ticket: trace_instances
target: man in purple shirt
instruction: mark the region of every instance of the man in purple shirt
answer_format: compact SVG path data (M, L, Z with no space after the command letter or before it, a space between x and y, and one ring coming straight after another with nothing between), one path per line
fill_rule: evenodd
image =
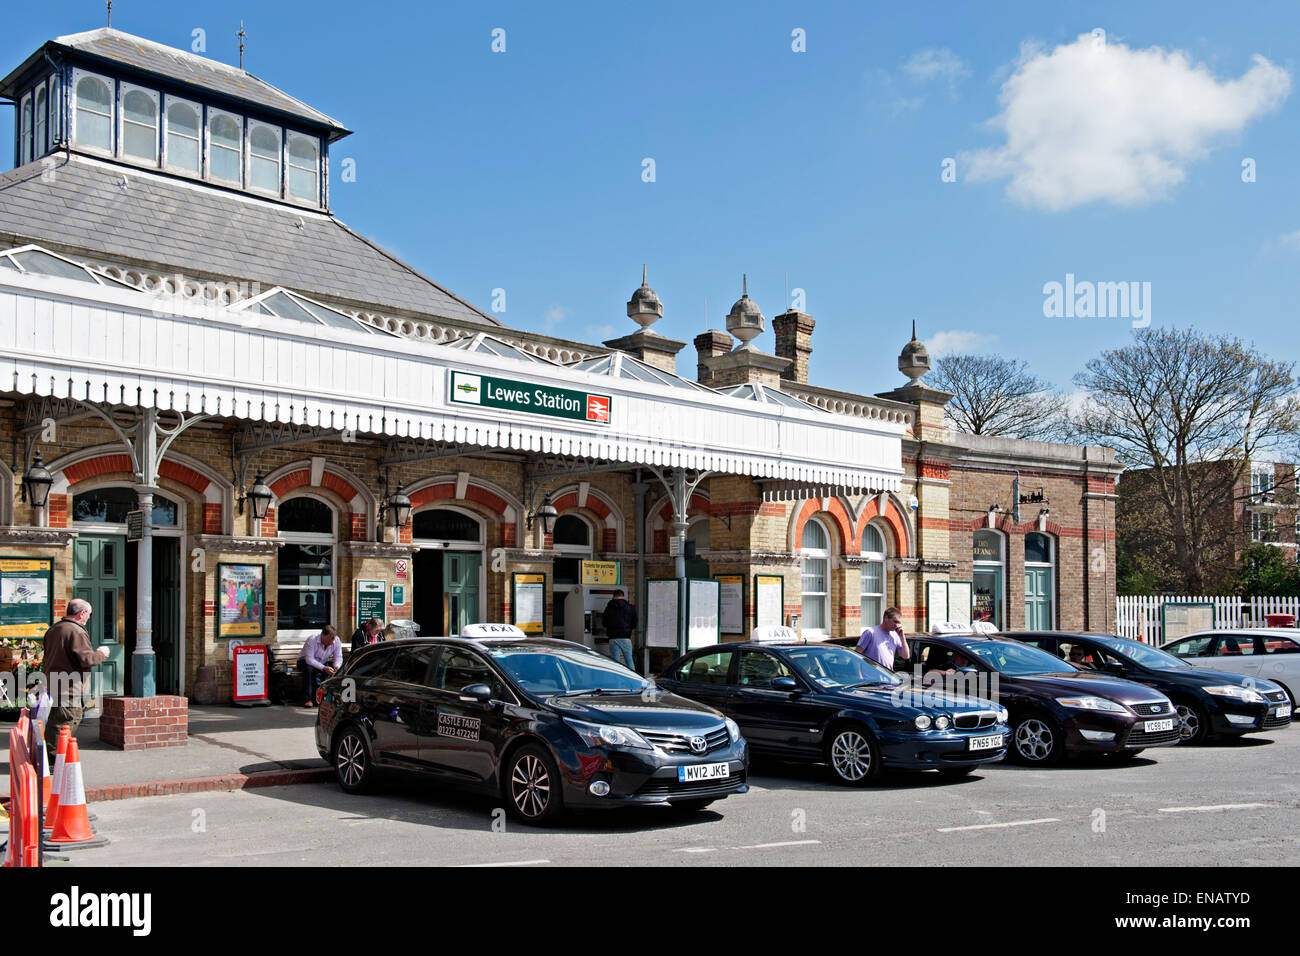
M893 670L895 651L905 661L910 659L910 649L904 637L901 625L901 614L898 608L890 607L885 610L881 625L864 628L857 646L858 651L868 658L876 662L888 670Z
M311 707L315 705L316 690L324 680L335 673L342 664L341 642L337 637L337 630L331 625L326 625L320 634L308 638L298 658L298 663L304 674L304 706Z

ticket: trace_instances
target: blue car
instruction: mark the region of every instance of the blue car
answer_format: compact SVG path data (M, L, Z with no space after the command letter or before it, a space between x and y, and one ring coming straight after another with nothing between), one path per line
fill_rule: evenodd
M944 680L917 689L852 650L828 644L735 643L699 649L676 660L656 679L661 688L707 705L735 720L754 754L790 760L825 763L838 783L861 787L877 779L882 769L935 770L950 777L966 776L978 765L1003 758L1009 737L1006 709L988 700L947 690Z

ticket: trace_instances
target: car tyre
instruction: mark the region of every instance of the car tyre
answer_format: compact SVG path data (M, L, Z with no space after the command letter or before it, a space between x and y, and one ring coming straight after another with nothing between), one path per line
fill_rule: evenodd
M543 748L533 745L525 745L513 753L503 776L504 795L508 812L518 821L538 827L552 822L563 812L560 775L552 758Z
M860 787L867 786L878 778L881 770L881 762L878 749L870 732L860 724L848 724L838 727L826 745L826 761L836 782L846 785Z
M1180 722L1180 745L1188 744L1193 745L1204 742L1208 737L1210 725L1208 716L1202 707L1193 703L1178 702L1175 706Z
M373 788L375 773L368 744L362 732L357 727L347 727L336 740L332 761L340 787L349 794L360 794L368 792Z
M1043 714L1030 713L1017 721L1012 732L1013 739L1010 754L1019 762L1030 765L1050 765L1058 763L1063 759L1065 751L1063 730L1057 722Z

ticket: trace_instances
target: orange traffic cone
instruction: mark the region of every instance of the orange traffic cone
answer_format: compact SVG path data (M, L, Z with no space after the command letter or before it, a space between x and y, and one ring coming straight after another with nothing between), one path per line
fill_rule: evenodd
M50 810L52 781L52 777L47 745L43 735L43 728L38 720L37 725L38 731L42 781L41 787L44 813L48 815Z
M46 810L45 819L45 829L52 829L58 812L60 791L65 770L66 753L68 742L71 738L70 728L66 724L61 727L57 741L55 764L50 786L51 793L49 805Z
M48 842L58 844L74 844L94 840L95 836L89 824L78 746L75 739L71 739L68 744L64 774L60 789L60 804L53 832Z

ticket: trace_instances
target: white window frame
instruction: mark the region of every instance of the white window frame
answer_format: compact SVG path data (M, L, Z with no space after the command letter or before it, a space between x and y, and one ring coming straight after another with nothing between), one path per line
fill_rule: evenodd
M122 83L119 94L118 105L118 157L124 161L140 165L158 167L161 157L160 132L162 120L161 95L155 90L132 84ZM128 95L135 92L144 93L153 102L155 123L152 127L154 146L154 153L152 159L126 153L126 129L128 122L133 126L143 126L143 124L126 120L125 100Z
M285 179L284 170L284 150L285 140L283 128L266 122L249 119L246 125L244 137L244 172L246 187L250 192L280 197L282 193ZM254 185L252 172L254 160L252 148L252 139L255 132L263 127L276 135L277 143L276 157L277 169L277 187L273 190L268 190ZM268 161L263 157L256 157L261 161Z
M330 571L331 585L328 589L330 593L329 620L333 624L339 605L339 591L340 583L338 575L339 542L338 538L339 524L339 512L337 507L325 498L311 493L302 493L276 501L276 516L277 538L287 544L330 545L331 549ZM328 534L316 532L284 532L279 529L280 511L284 503L300 498L312 498L324 504L329 508L332 518L332 533ZM278 624L281 606L279 591L284 590L302 591L307 590L316 591L327 590L319 587L282 586L279 581L279 565L277 559L276 572L276 614L277 634L281 637L304 640L320 632L318 628L280 629Z
M20 98L18 119L19 131L19 167L33 161L34 114L33 107L34 91L29 91Z
M47 81L42 81L35 89L33 95L33 159L43 156L49 149L49 124L50 106L49 89ZM43 107L41 101L43 97L44 101Z
M861 554L864 560L861 567L860 582L860 623L863 628L879 625L884 609L888 606L887 599L888 583L885 566L888 556L888 545L889 539L884 530L872 521L863 532L863 547ZM866 570L868 564L880 564L880 583L882 590L878 592L867 592L867 575ZM867 532L874 532L880 537L881 551L866 551ZM867 600L876 600L880 602L879 614L875 615L875 620L869 620L865 609Z
M284 168L283 180L286 198L301 202L309 202L316 206L321 204L321 162L322 150L320 138L287 129L283 140ZM315 177L316 185L315 195L309 197L296 196L292 191L291 184L292 170L307 170L307 167L299 166L292 162L290 144L295 138L309 141L314 145L316 153L315 167L311 170Z
M73 86L71 98L71 139L80 147L93 152L112 157L114 151L114 137L116 129L115 113L116 101L116 84L112 78L91 72L78 69L73 72ZM107 87L109 94L109 111L107 115L110 141L107 147L92 144L80 138L78 127L79 113L82 109L79 98L79 89L82 80L87 78L96 80ZM93 110L85 110L100 116L106 115Z
M1273 514L1259 511L1252 511L1250 535L1252 543L1273 543L1276 535L1276 529Z
M206 111L206 117L204 123L204 178L208 181L219 184L224 184L243 188L244 184L243 178L245 166L244 151L246 131L244 119L241 115L209 107ZM235 123L238 134L237 160L238 179L231 180L218 177L213 174L212 150L216 148L229 149L224 146L213 146L212 127L215 120L221 117L229 119Z
M163 124L162 141L162 161L164 169L200 178L203 174L204 154L204 135L205 127L203 106L197 102L182 98L168 95L164 99L160 115ZM196 142L199 166L197 171L173 164L170 156L169 139L173 134L170 127L169 112L173 105L184 105L194 110L197 116L198 124L197 138L178 132L176 136Z
M1269 494L1276 489L1275 470L1272 463L1252 463L1251 470L1251 485L1250 494L1252 498Z
M826 640L831 636L832 553L835 539L828 525L814 516L806 522L800 534L800 561L801 577L800 628L802 636L807 639ZM825 560L825 591L808 591L806 565L809 560ZM812 628L808 625L804 608L810 597L822 603L822 616L827 626L821 628ZM803 543L809 525L814 524L819 528L827 541L827 548L806 548Z
M423 538L412 537L412 544L419 550L433 550L445 552L476 553L480 554L478 580L479 601L478 612L479 620L485 620L487 599L486 560L487 522L482 516L466 508L448 504L440 500L435 503L420 509L420 513L438 510L448 511L465 516L474 521L478 529L479 541L473 542L445 539ZM412 531L414 528L415 511L411 518Z

